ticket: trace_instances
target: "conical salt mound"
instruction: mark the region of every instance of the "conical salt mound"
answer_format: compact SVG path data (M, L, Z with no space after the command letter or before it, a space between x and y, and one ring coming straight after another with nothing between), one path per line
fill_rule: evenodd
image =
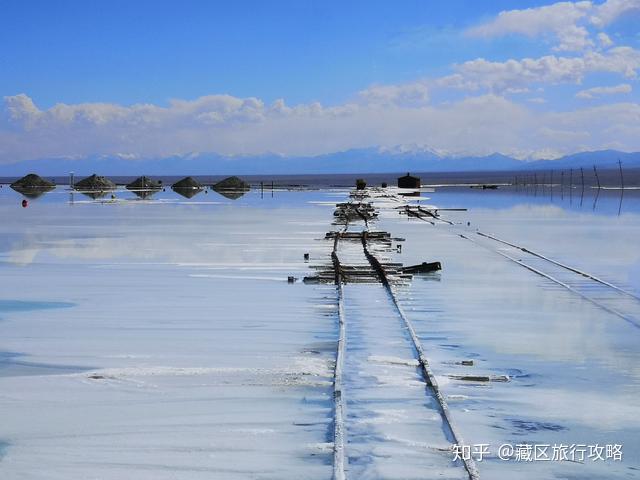
M31 173L17 180L10 185L11 187L26 188L46 188L55 187L54 183L45 179L34 173Z
M227 198L235 200L243 196L246 192L250 190L250 186L248 183L236 176L232 176L221 181L212 186L213 190Z
M55 184L35 174L31 173L14 182L10 186L11 188L28 198L34 199L39 197L45 193L55 189Z
M158 190L162 188L162 181L158 180L154 180L150 178L145 176L141 176L135 180L125 186L129 190Z
M180 180L172 185L173 191L188 199L192 198L194 196L199 193L203 190L203 186L196 180L193 177L189 176Z
M76 190L89 191L101 191L112 190L116 188L115 183L103 176L98 176L95 174L91 175L91 176L79 181L75 183L74 187Z
M249 190L250 186L248 183L236 176L232 176L225 179L215 184L212 188L216 191L226 190L235 191L241 191L245 192Z
M201 189L204 187L199 182L192 177L188 176L180 180L172 185L172 189Z

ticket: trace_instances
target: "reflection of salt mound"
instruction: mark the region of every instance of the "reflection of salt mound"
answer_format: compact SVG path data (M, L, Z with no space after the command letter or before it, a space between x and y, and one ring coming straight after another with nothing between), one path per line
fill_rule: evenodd
M235 200L243 196L246 192L250 190L250 186L248 183L236 176L232 176L221 181L212 186L213 190L227 198Z
M162 189L162 181L154 180L150 178L145 176L141 176L132 182L126 185L127 189L135 193L139 198L145 199L149 197L154 193L161 189Z
M80 190L80 194L81 193L86 196L93 199L97 199L102 198L106 196L108 192L107 190L103 190L89 191Z
M102 192L115 189L116 187L115 183L103 176L98 176L95 174L91 175L91 176L77 182L74 186L75 189L85 192Z
M189 176L180 180L172 185L172 189L177 193L181 195L186 198L191 198L203 190L203 186L196 180L193 177Z
M193 197L202 191L204 189L196 188L179 188L172 187L173 191L188 199L192 198Z
M14 190L29 198L37 198L49 191L55 189L55 184L43 178L36 174L31 173L10 184L10 187Z
M149 189L145 190L131 190L136 196L142 199L146 199L149 198L159 190L157 189Z

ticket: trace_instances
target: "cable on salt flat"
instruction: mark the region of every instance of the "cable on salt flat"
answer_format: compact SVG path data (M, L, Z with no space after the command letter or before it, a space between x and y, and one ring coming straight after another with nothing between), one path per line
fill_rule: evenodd
M586 295L564 282L532 266L501 251L492 249L462 234L459 234L460 237L469 241L488 250L498 254L523 267L561 286L584 299L603 310L620 318L626 321L635 327L640 329L640 324L635 319L601 303L594 299Z

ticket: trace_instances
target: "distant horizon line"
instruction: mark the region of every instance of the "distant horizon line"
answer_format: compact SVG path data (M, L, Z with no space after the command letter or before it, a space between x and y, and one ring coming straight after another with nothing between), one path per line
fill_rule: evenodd
M577 168L545 169L534 169L528 170L524 169L512 170L508 169L480 170L433 171L421 170L400 170L380 172L349 172L293 173L251 173L241 174L219 173L195 174L155 173L146 172L123 174L102 174L96 171L89 174L79 174L78 179L95 175L117 179L136 179L144 176L162 178L184 178L188 177L199 178L209 178L237 176L241 178L253 178L258 180L264 177L275 178L331 177L350 177L367 176L380 177L388 175L402 175L408 173L414 175L450 176L489 175L517 175L529 173L562 172L572 170L581 170ZM0 175L0 184L8 184L10 180L19 179L29 174L37 174L43 178L60 179L68 180L73 171L59 174L39 174L35 171L28 171L21 175ZM612 170L618 172L618 166L599 166L598 171L607 172ZM625 167L626 171L640 171L640 166ZM57 185L70 185L70 183L61 182Z

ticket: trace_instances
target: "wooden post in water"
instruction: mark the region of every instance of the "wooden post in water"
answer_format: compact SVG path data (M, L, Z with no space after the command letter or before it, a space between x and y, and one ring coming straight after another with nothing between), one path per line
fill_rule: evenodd
M623 198L624 192L624 183L622 167L620 159L618 159L618 162L620 171L621 191L619 207L618 216L620 216L621 212Z
M601 186L597 172L597 170L595 164L593 167L595 176L596 178L598 189L598 191L601 187Z
M572 178L573 174L573 170L571 167L570 171L569 180L569 189L570 199L570 203L572 203L572 193L573 185Z
M620 174L621 188L623 192L624 190L624 185L623 172L621 162L619 158L618 161Z
M564 171L561 170L561 178L560 182L561 190L561 199L563 199L563 189L564 175Z
M572 188L572 179L573 169L571 167L570 171L569 184L570 191Z
M580 167L581 175L581 183L582 187L581 190L580 207L582 207L584 194L584 174L583 167Z

